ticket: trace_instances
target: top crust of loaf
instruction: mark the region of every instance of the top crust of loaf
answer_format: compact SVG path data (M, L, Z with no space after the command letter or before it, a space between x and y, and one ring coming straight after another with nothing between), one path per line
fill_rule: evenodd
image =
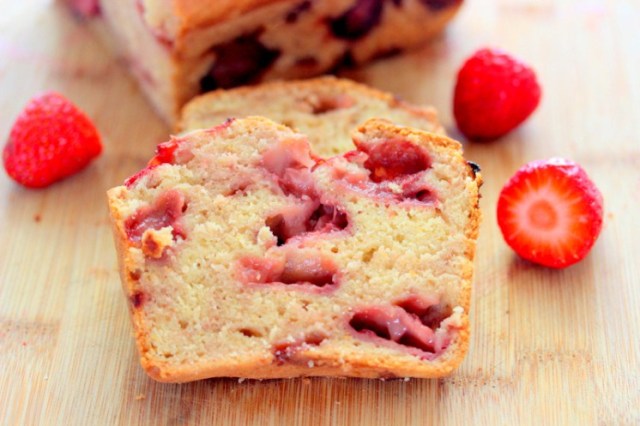
M227 19L231 19L253 9L269 4L282 3L287 3L295 4L298 0L194 0L174 0L174 4L176 15L182 20L184 27L195 27L212 24Z
M162 28L175 38L179 38L191 30L197 28L215 24L225 20L232 19L252 10L269 4L286 3L295 4L297 0L169 0L163 1L143 0L146 21L151 25L157 28Z
M166 0L162 1L150 0L142 0L144 8L144 19L153 27L160 28L175 39L179 39L194 29L202 28L233 19L264 6L286 4L293 6L299 4L303 0ZM324 0L333 7L344 7L344 2L340 0ZM456 2L446 7L454 13L460 6L462 2Z

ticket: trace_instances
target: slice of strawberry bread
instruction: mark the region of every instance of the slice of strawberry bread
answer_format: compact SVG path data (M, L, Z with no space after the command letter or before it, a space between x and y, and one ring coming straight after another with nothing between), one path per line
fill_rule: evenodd
M142 365L152 378L167 382L182 382L217 376L276 378L299 376L408 377L438 377L451 373L462 360L468 346L470 289L479 216L478 207L480 176L463 158L460 144L443 136L371 119L353 132L354 151L322 160L311 151L306 136L261 117L230 120L214 128L189 133L160 145L148 167L107 193L124 288L129 301Z
M444 133L434 108L412 105L393 95L347 79L340 79L333 77L322 77L310 80L265 83L260 85L226 90L219 90L197 97L184 107L177 130L186 131L214 127L232 116L236 118L257 115L263 116L289 127L306 135L314 152L322 156L333 156L354 149L350 134L353 127L372 118L383 117L399 124L438 133Z

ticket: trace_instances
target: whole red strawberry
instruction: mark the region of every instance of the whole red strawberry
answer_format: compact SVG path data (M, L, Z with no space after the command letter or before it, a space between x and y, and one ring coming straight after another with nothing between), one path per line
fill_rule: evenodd
M505 240L520 256L531 261L548 267L561 268L569 266L583 259L588 253L598 237L602 227L603 201L601 193L579 165L569 160L555 158L545 161L535 161L527 164L517 171L502 189L498 200L497 213L498 224Z
M459 130L468 138L474 140L492 140L507 134L531 115L538 105L541 97L541 90L533 70L528 66L504 52L493 49L481 49L465 62L458 74L454 97L454 114Z
M33 188L44 187L80 171L101 153L102 147L99 135L94 125L87 116L68 100L58 93L50 92L31 99L14 124L3 152L4 166L9 176L22 185Z

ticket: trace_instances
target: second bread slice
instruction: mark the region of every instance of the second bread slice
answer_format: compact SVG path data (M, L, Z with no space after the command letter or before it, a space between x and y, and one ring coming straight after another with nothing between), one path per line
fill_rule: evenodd
M188 131L215 126L220 124L229 118L239 118L256 115L263 116L305 134L308 138L314 152L321 156L330 156L340 154L352 149L351 132L353 128L369 119L376 118L383 118L402 126L407 126L436 133L445 134L438 121L436 111L430 107L422 107L411 105L388 93L349 80L330 77L323 77L315 79L300 81L266 83L258 86L215 91L192 100L183 110L177 131Z

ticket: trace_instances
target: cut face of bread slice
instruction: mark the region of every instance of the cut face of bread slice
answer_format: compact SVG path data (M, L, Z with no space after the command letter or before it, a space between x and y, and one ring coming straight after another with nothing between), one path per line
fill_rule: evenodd
M124 288L129 300L142 365L151 377L165 382L181 382L217 376L272 378L300 376L409 377L439 377L451 373L462 360L468 346L470 287L479 214L477 206L480 177L463 159L460 144L445 137L376 120L368 121L353 133L354 149L343 155L322 159L310 151L307 137L262 117L231 120L212 129L193 132L160 145L148 168L128 179L125 185L111 189L108 195Z
M399 125L408 126L436 133L445 133L437 120L437 114L433 108L414 106L400 100L392 95L349 80L330 77L325 77L310 80L268 83L253 87L215 91L192 100L183 110L181 120L178 126L178 131L190 131L215 126L232 117L238 118L254 115L264 116L304 134L308 136L313 151L319 156L333 156L354 149L350 134L353 128L369 119L380 117L384 117Z

